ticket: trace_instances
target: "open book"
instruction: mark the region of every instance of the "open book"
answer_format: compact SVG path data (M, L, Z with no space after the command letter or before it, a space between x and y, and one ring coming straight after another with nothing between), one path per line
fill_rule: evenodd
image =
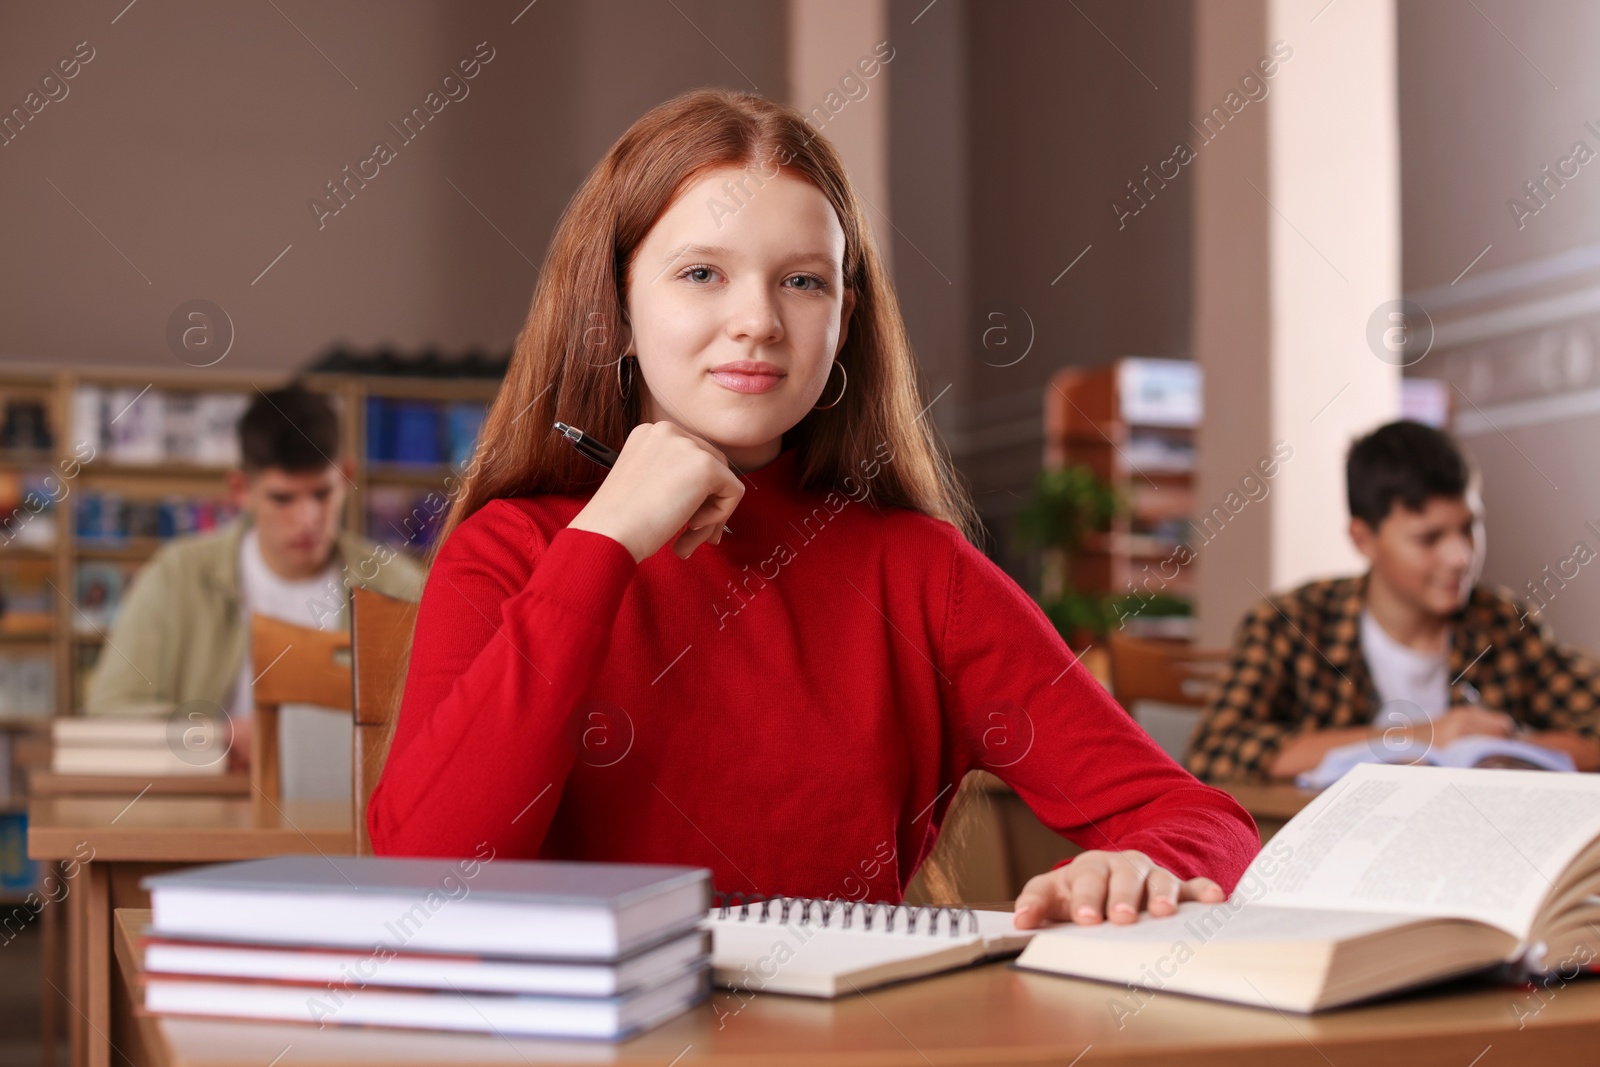
M1017 953L1038 930L1016 928L1008 911L779 897L713 908L701 926L713 934L713 981L718 985L752 993L773 992L831 998L899 980L933 974L989 958Z
M1021 967L1301 1012L1330 1008L1505 963L1531 974L1574 969L1600 955L1600 776L1526 771L1361 764L1312 802L1270 841L1224 904L1185 903L1174 916L1122 925L1060 926L1035 936L1015 963Z
M1573 773L1576 769L1571 756L1566 752L1515 739L1473 735L1459 738L1446 745L1435 745L1424 739L1404 738L1377 747L1365 739L1329 750L1316 768L1296 776L1295 783L1303 788L1322 789L1339 780L1356 764L1370 762L1409 764L1422 763L1441 767L1525 769Z

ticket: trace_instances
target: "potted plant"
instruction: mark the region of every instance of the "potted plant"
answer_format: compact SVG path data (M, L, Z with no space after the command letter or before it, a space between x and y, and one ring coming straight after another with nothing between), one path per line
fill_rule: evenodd
M1043 549L1042 590L1036 600L1069 645L1080 649L1102 637L1110 627L1113 617L1110 597L1076 588L1072 582L1072 562L1093 534L1107 532L1113 519L1126 507L1118 492L1083 463L1041 470L1032 494L1017 516L1015 532L1019 547Z

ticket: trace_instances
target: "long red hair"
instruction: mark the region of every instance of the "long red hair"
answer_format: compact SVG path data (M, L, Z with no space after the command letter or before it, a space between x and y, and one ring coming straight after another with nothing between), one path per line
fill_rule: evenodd
M784 435L783 447L797 445L802 484L818 488L845 487L873 507L903 506L950 522L978 544L981 523L923 411L917 367L894 294L871 239L865 213L834 147L808 128L800 112L751 93L699 88L652 108L623 134L588 175L558 221L501 389L484 423L478 448L435 541L434 553L456 526L493 499L547 492L584 494L596 488L606 472L577 452L551 428L559 419L618 449L640 418L639 388L620 400L617 375L629 272L637 248L680 191L714 168L753 168L770 179L773 166L818 188L830 200L844 233L843 284L857 295L846 340L838 356L849 380L839 405L810 413ZM863 491L852 488L884 445L894 460L880 467Z

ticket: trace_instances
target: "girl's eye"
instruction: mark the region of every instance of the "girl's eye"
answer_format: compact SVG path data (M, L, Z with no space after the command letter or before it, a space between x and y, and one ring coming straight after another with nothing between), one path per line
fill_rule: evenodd
M715 268L704 265L692 265L679 272L678 277L702 284L710 280L709 275L715 274ZM828 288L826 281L818 276L805 274L795 274L785 280L792 282L799 281L810 285L792 286L803 291L822 291Z

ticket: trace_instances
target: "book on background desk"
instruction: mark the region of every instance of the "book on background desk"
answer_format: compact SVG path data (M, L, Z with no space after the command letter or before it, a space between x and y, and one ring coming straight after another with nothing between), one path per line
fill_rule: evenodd
M1430 740L1405 737L1375 745L1366 740L1338 747L1328 751L1317 767L1296 776L1295 784L1303 788L1323 789L1339 780L1353 767L1361 763L1382 762L1400 764L1424 764L1441 767L1523 769L1576 773L1574 761L1569 753L1517 739L1475 735L1461 737L1446 745L1435 745Z
M712 909L702 926L713 934L713 981L720 986L752 992L772 992L832 998L900 980L925 976L1018 952L1037 931L1017 929L1008 911L780 897L728 904Z
M58 717L52 721L51 771L64 775L160 776L223 775L228 767L221 724L201 716L176 719L177 705L162 703L129 705L105 716Z
M1184 903L1175 916L1124 924L1060 927L1035 937L1015 962L1019 967L1305 1013L1335 1007L1491 968L1531 976L1585 967L1600 954L1600 776L1523 770L1463 769L1369 763L1358 765L1292 819L1254 860L1226 904Z

